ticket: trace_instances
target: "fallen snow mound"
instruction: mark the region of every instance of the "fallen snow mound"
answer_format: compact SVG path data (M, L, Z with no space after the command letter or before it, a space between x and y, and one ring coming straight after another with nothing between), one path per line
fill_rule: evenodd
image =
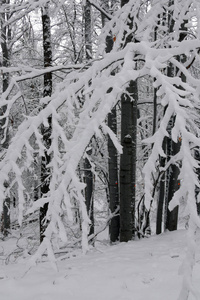
M183 277L179 275L179 270L185 256L186 244L186 230L179 230L171 233L168 232L158 236L153 236L149 238L111 246L98 242L95 247L88 254L84 256L79 252L73 254L60 257L57 262L59 273L54 270L49 262L42 262L25 273L27 266L27 258L21 260L16 263L9 262L7 265L2 262L0 273L0 282L1 300L110 300L176 300L180 291ZM200 255L198 250L200 243L200 231L197 234L197 246L196 263L193 274L193 281L196 288L199 289L200 271ZM5 248L5 242L1 242L0 247Z

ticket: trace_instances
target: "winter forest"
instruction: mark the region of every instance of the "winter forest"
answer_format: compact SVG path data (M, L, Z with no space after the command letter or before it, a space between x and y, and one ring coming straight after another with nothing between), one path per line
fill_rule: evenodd
M200 58L200 2L196 0L10 0L0 0L0 158L0 260L1 264L0 281L2 300L35 299L104 300L135 300L200 299L199 279L200 243L199 229L200 225ZM159 260L163 268L157 264Z

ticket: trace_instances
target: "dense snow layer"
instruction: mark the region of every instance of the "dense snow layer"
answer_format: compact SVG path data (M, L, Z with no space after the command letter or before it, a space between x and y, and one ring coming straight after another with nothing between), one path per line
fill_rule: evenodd
M43 262L32 268L25 274L27 258L16 264L10 263L8 265L2 264L0 272L0 282L1 300L95 300L169 300L173 300L177 299L181 288L182 280L182 276L178 274L185 255L185 230L180 230L175 232L163 234L159 236L154 236L150 238L112 246L108 246L105 240L97 243L96 247L84 256L80 253L72 254L70 258L66 258L58 261L59 272L56 273L52 268L49 262ZM193 281L196 288L200 290L199 282L200 278L200 254L197 248L196 262L193 274ZM198 249L200 244L200 231L197 234L197 243ZM1 245L5 251L7 242L1 242ZM12 246L10 241L8 249ZM190 300L195 299L190 296Z

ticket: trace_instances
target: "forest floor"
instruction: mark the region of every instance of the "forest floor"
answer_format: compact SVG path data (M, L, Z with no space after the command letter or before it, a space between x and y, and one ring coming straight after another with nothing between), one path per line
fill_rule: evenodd
M28 258L21 258L14 262L14 261L7 259L7 264L2 260L0 271L0 299L3 300L147 300L177 300L182 284L182 276L178 273L184 259L186 250L186 230L179 230L175 232L161 234L161 235L111 246L105 238L97 242L95 247L85 255L78 251L59 258L57 264L59 271L55 271L49 262L41 262L35 267L26 272ZM200 231L197 234L197 244L196 263L193 272L193 282L196 289L200 291ZM0 249L5 252L13 251L14 239L0 242ZM189 299L194 299L191 294Z

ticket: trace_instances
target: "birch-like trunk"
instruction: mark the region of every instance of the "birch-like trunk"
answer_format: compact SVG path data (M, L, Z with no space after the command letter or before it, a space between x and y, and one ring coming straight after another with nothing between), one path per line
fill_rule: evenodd
M43 47L44 67L46 68L52 66L52 57L51 34L51 29L49 11L49 5L47 2L41 11L42 13L42 18L43 40ZM50 171L47 167L50 161L50 157L46 150L44 157L42 157L41 170L41 197L48 193L49 189L49 181ZM43 240L47 222L46 217L47 212L48 208L48 204L46 204L40 208L40 217L39 215L40 223L40 242L44 241ZM49 72L44 74L44 84L43 97L51 96L52 92L52 74L53 73ZM51 125L52 121L50 116L48 119L49 126L47 128L43 125L41 130L42 132L44 142L47 149L51 146Z

